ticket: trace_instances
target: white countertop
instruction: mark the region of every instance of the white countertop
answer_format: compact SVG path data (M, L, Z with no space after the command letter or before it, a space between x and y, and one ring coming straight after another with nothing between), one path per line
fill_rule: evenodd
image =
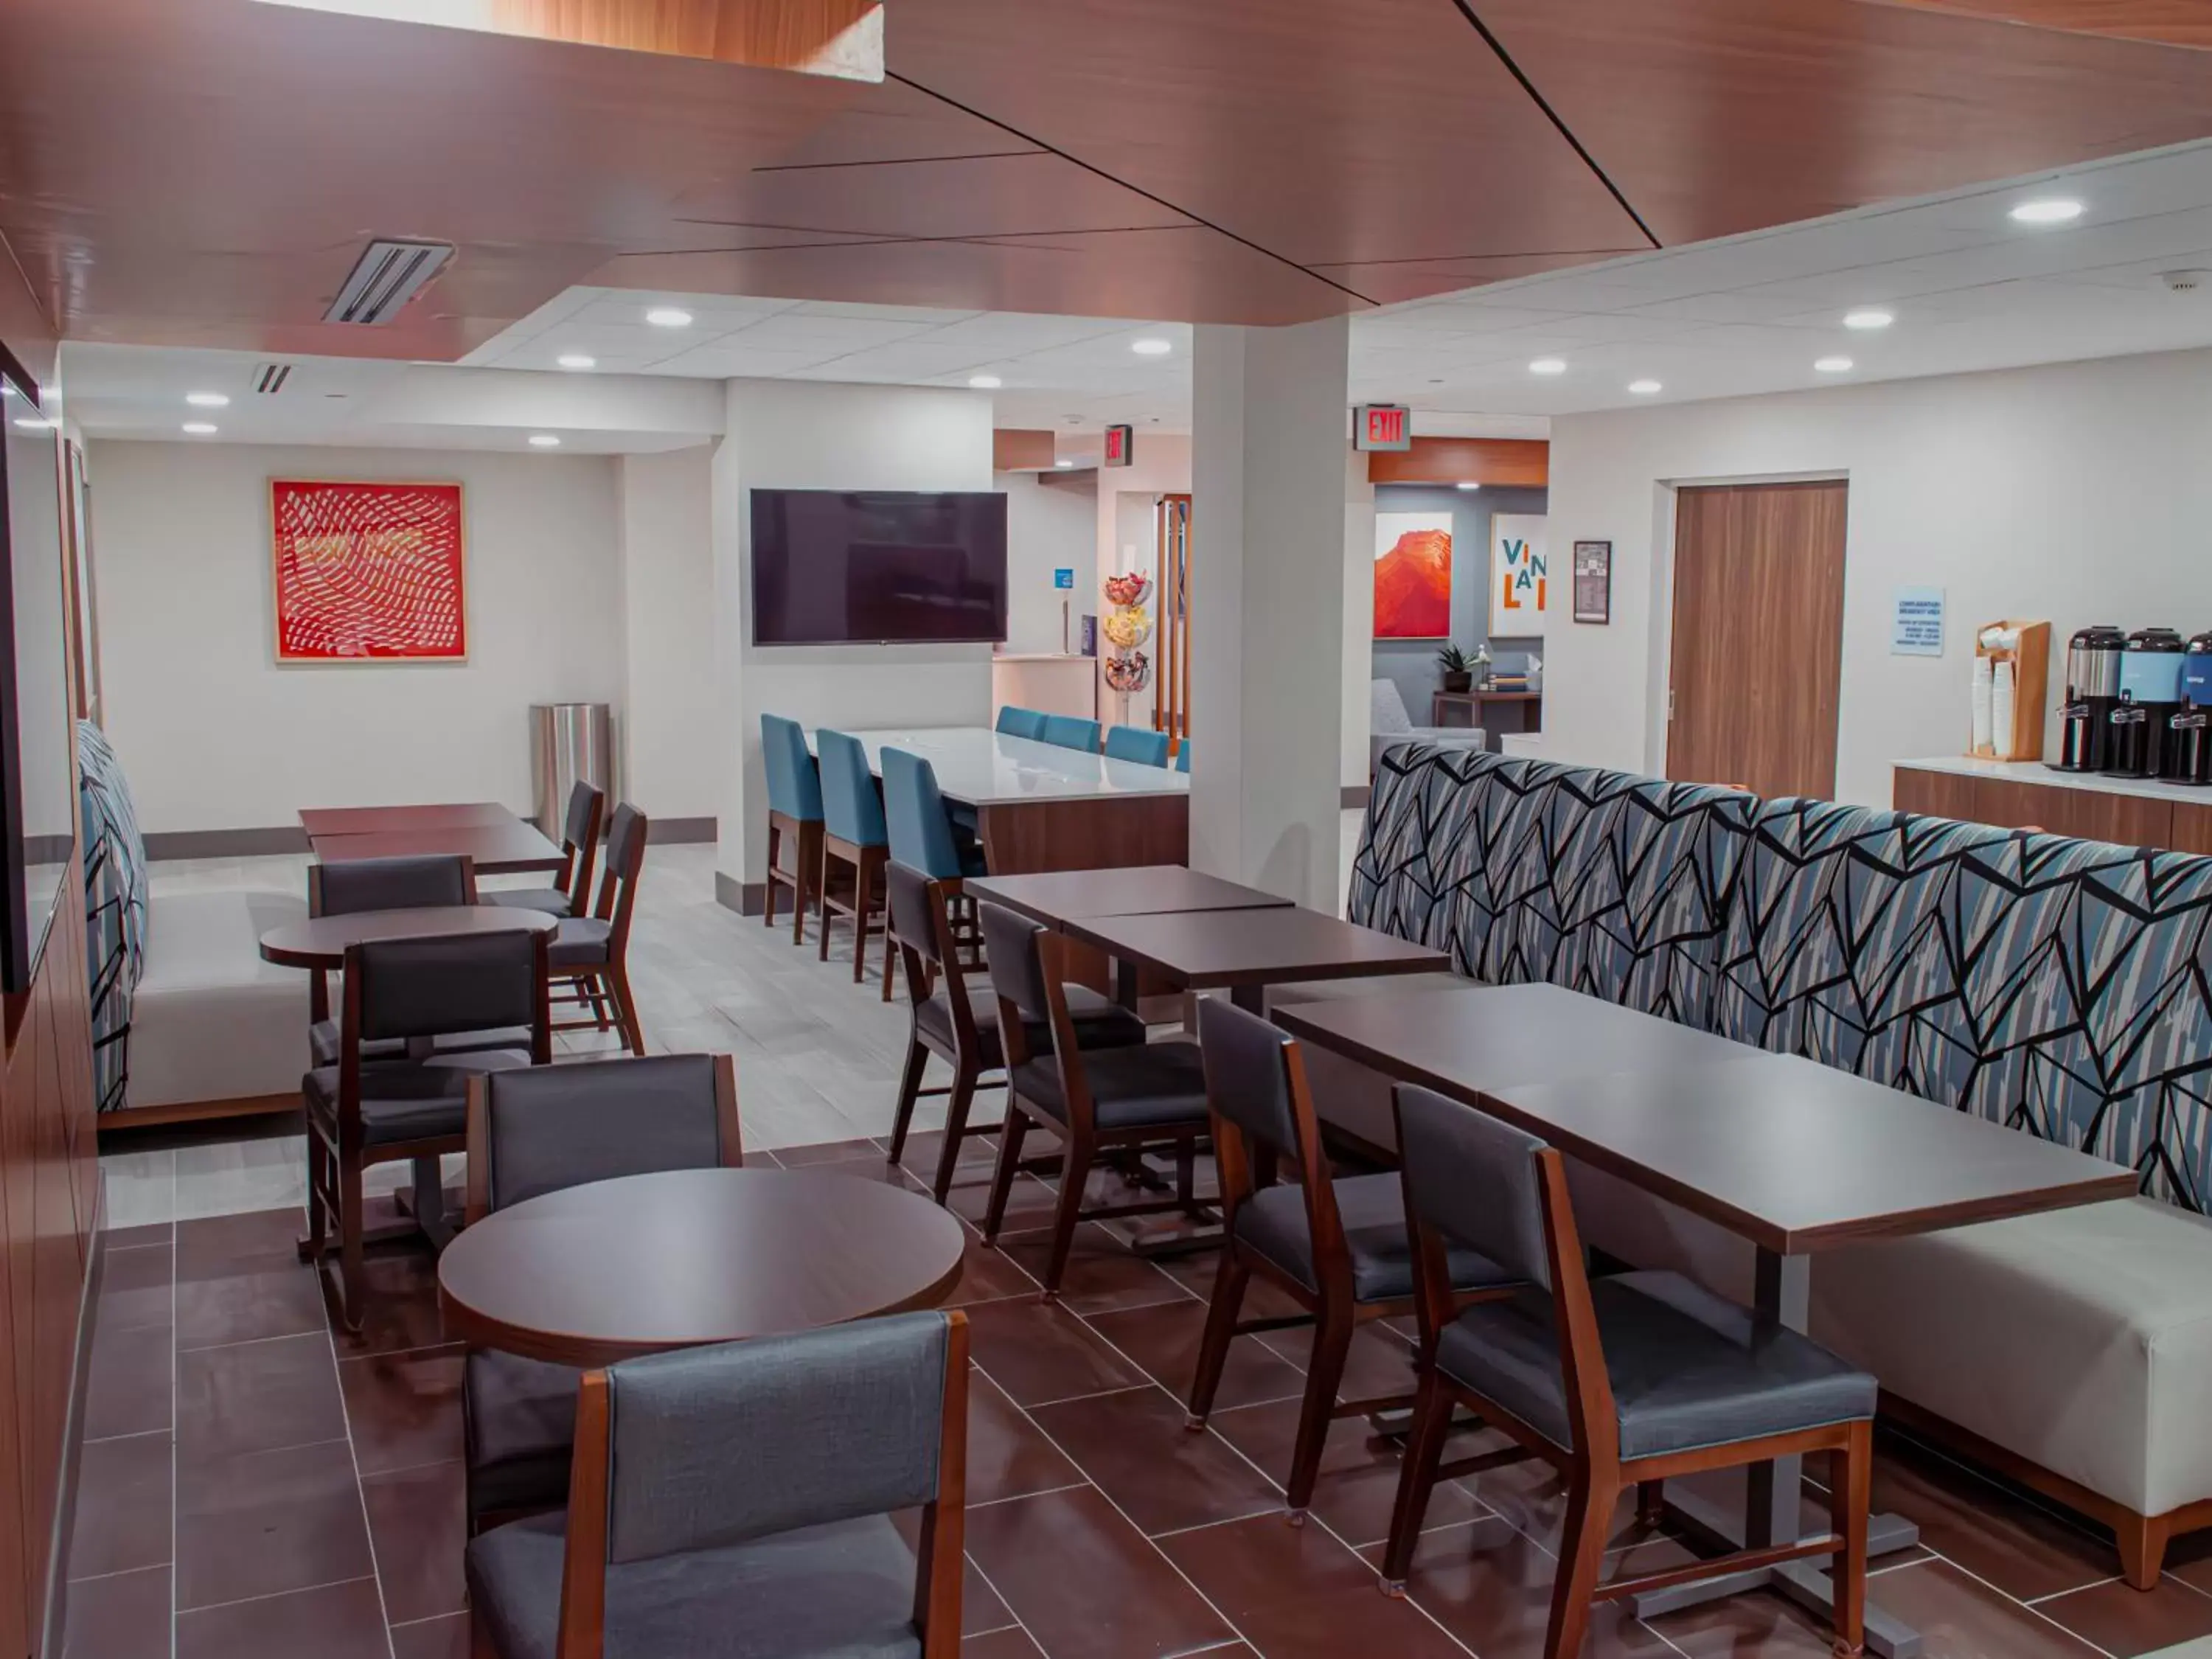
M2000 761L1980 757L1944 757L1895 762L1899 768L1989 779L2019 784L2177 801L2197 805L2212 805L2212 789L2154 780L2130 778L2102 774L2060 771L2039 762Z
M866 748L872 769L880 775L879 750L887 746L908 750L930 761L944 797L974 806L1055 800L1188 795L1189 776L1175 770L1115 759L976 727L926 728L856 730L850 732ZM815 743L811 729L806 733L810 749Z

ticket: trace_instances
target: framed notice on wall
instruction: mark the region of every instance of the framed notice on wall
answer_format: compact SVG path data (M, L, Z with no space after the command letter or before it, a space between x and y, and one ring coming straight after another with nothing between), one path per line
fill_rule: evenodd
M463 487L457 483L316 482L273 480L270 484L276 658L285 663L466 660Z
M1609 624L1610 585L1612 544L1609 540L1577 540L1572 545L1572 571L1573 620L1578 623Z

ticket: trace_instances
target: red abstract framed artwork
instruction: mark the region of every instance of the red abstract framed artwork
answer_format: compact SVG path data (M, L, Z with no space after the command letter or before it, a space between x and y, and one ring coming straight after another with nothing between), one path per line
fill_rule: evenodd
M1439 639L1449 635L1452 579L1452 515L1448 512L1376 513L1374 637L1380 640Z
M276 657L279 662L459 661L467 658L462 486L458 483L271 481Z

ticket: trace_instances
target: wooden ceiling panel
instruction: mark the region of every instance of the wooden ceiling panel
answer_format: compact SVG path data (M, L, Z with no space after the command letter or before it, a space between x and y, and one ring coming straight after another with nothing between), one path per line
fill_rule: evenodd
M2189 50L2060 33L1919 9L1807 0L1480 0L1480 13L1506 51L1665 244L1727 235L2212 135L2212 59Z
M890 19L890 71L1127 182L1207 222L1305 265L1647 245L1635 226L1449 0L926 0Z
M891 80L861 88L848 104L775 156L771 165L777 167L828 167L861 162L872 163L1027 153L1039 149L988 121L900 82Z
M721 225L905 238L946 238L1181 227L1192 220L1057 155L1039 153L759 172L686 192L674 210L690 228Z
M1202 226L1177 228L949 241L878 241L841 246L621 258L586 280L601 286L1119 318L1273 325L1310 320L1357 307L1352 296L1311 275Z
M1863 3L1893 4L2005 21L2032 27L2203 49L2212 48L2212 6L2201 0L1863 0Z

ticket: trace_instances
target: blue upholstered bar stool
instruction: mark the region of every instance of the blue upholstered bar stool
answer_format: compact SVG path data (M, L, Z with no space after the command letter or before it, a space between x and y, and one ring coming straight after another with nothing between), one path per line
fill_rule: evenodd
M1169 740L1166 733L1118 724L1106 731L1103 752L1107 757L1165 768L1169 762L1168 750Z
M913 752L888 747L881 750L882 783L892 861L916 870L938 886L952 920L955 934L970 947L969 960L979 961L972 906L960 894L963 878L988 873L984 852L969 827L956 823L939 789L932 763ZM884 995L888 1001L890 993L887 975Z
M824 819L817 766L797 721L764 713L761 719L765 769L769 794L767 878L764 908L765 926L774 927L778 885L789 886L794 894L793 943L802 943L809 896L821 872ZM780 861L786 836L795 842L791 870L784 870Z
M1097 720L1063 715L1049 714L1044 717L1042 740L1055 745L1095 754L1098 752L1100 727Z
M824 824L818 891L819 959L827 961L831 912L851 916L854 926L854 981L858 983L865 975L870 926L881 904L882 874L890 856L883 803L863 745L850 735L823 727L817 732L817 751ZM851 868L851 880L843 891L832 891L831 866L842 864ZM888 1000L893 953L887 919L884 932L884 996Z
M994 729L998 732L1034 740L1043 740L1047 717L1040 711L1009 705L1000 709Z
M1191 769L1192 739L1187 736L1182 739L1178 747L1175 764L1175 769L1188 775Z

